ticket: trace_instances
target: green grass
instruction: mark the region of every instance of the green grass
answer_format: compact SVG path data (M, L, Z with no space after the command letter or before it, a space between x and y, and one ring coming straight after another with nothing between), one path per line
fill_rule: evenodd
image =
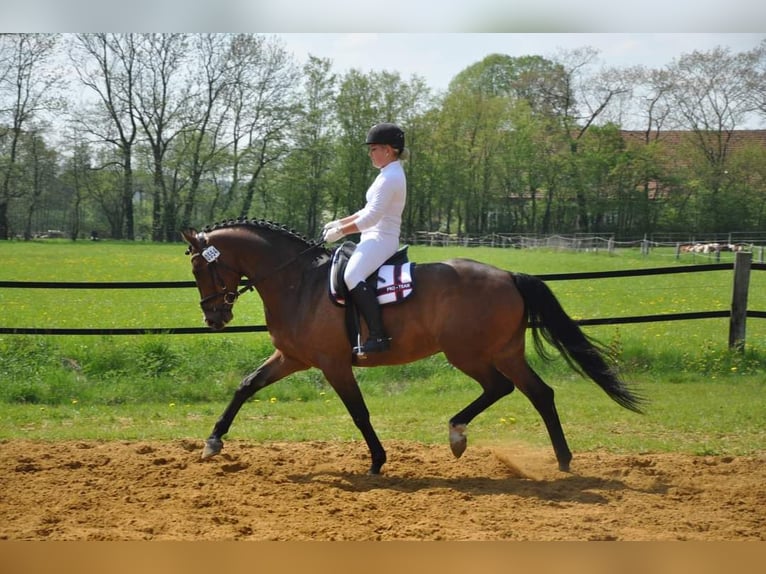
M576 379L562 380L546 378L557 392L557 405L570 445L575 451L604 450L621 453L678 452L700 455L753 455L766 450L766 427L764 417L763 382L751 378L738 381L714 380L679 384L643 382L642 391L652 400L644 416L621 409L591 383ZM0 439L21 438L43 440L159 440L185 438L203 439L225 407L224 402L196 403L157 402L115 406L89 405L73 400L70 404L50 405L0 404ZM424 443L447 444L447 420L477 395L479 387L454 374L445 379L429 380L393 394L363 383L373 423L383 442L398 439L416 440ZM357 441L362 439L338 397L328 389L309 401L295 397L281 398L269 388L243 407L228 437L233 440L280 441L324 440L329 441ZM471 444L499 444L518 441L547 449L551 446L541 420L527 399L516 392L478 416L468 429Z
M267 334L225 333L197 335L91 336L0 336L0 438L81 439L177 438L206 436L242 377L272 352ZM576 450L607 448L632 452L674 450L697 453L745 453L765 450L766 402L764 395L766 320L748 320L746 353L728 351L728 319L712 319L585 328L586 332L615 348L625 379L639 381L652 402L646 416L637 416L612 403L593 383L578 378L560 358L548 364L530 354L534 366L555 390L565 429ZM202 325L196 289L124 290L38 290L0 289L1 327L102 327L165 328ZM0 242L0 280L55 281L186 281L192 278L182 244L41 242ZM381 438L407 438L431 442L446 441L446 421L479 393L479 387L449 366L440 355L407 366L356 370ZM584 318L729 309L732 272L717 272L581 281L550 281L550 286L572 317ZM318 372L311 369L268 388L244 407L232 430L233 437L263 440L359 440L358 432L338 399ZM437 261L457 256L473 258L504 268L536 274L673 266L707 262L701 258L676 261L671 250L655 250L647 257L632 249L609 254L504 249L410 247L410 258L418 262ZM514 394L478 417L471 428L471 441L508 437L545 445L549 444L539 416L523 396ZM258 296L247 294L236 304L234 325L263 324L263 312ZM765 274L753 271L750 282L749 308L766 311Z

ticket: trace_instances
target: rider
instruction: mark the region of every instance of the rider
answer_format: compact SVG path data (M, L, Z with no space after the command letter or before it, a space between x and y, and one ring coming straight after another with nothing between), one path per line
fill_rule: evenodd
M362 356L367 353L385 351L390 347L390 339L385 333L375 291L366 283L366 279L398 250L402 215L406 199L406 177L401 163L410 155L405 146L405 137L401 127L391 123L379 123L368 131L365 143L373 166L381 171L366 192L366 204L362 209L342 219L329 222L324 228L323 239L329 243L336 242L348 234L361 233L360 241L350 258L345 271L344 279L354 302L360 310L368 326L370 336L362 346L353 348L356 354Z

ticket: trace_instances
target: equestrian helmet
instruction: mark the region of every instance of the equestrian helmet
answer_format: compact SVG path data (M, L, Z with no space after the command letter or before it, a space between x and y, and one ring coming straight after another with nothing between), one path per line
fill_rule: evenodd
M379 123L372 127L367 133L365 145L376 144L382 144L389 145L401 152L405 146L405 135L402 129L395 124L391 123Z

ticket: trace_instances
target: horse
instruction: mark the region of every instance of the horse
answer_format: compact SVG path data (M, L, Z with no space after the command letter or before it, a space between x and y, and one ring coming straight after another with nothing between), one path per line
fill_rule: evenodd
M311 240L279 224L264 220L242 218L208 225L200 232L190 227L181 232L187 247L206 325L213 330L223 330L233 318L233 307L241 295L254 289L261 298L274 351L256 370L244 377L205 443L201 456L204 460L222 452L224 438L243 404L258 391L294 373L312 368L319 369L345 406L366 443L371 459L369 474L379 474L388 457L370 421L370 415L352 368L410 363L441 352L452 365L479 383L483 392L449 420L447 429L452 454L458 459L467 447L466 427L478 415L517 387L530 401L545 423L560 471L569 472L572 457L554 402L554 391L534 371L525 358L526 330L531 329L535 349L543 358L552 358L545 343L555 348L575 371L595 382L620 406L641 414L644 400L621 379L606 348L583 332L567 314L548 286L536 276L503 270L465 257L413 265L414 292L407 300L381 308L385 330L391 338L390 350L359 358L353 354L346 327L345 311L330 300L328 286L332 251L317 240Z

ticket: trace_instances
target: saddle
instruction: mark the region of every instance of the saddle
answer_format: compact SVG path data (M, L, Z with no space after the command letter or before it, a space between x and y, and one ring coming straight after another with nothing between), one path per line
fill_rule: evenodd
M412 275L413 264L408 259L408 247L406 244L387 260L366 280L377 296L379 305L383 305L401 302L412 294L414 286ZM345 307L350 304L351 299L343 277L350 257L356 249L356 243L347 240L335 250L332 257L329 280L329 295L332 302L341 307Z
M414 289L413 274L414 263L408 262L408 246L403 246L369 277L366 280L377 296L379 305L386 305L403 301L411 295ZM361 322L360 313L354 304L344 280L344 273L349 259L356 248L356 244L347 240L334 251L331 262L329 278L329 298L335 304L346 309L345 321L348 340L352 347L361 344Z

